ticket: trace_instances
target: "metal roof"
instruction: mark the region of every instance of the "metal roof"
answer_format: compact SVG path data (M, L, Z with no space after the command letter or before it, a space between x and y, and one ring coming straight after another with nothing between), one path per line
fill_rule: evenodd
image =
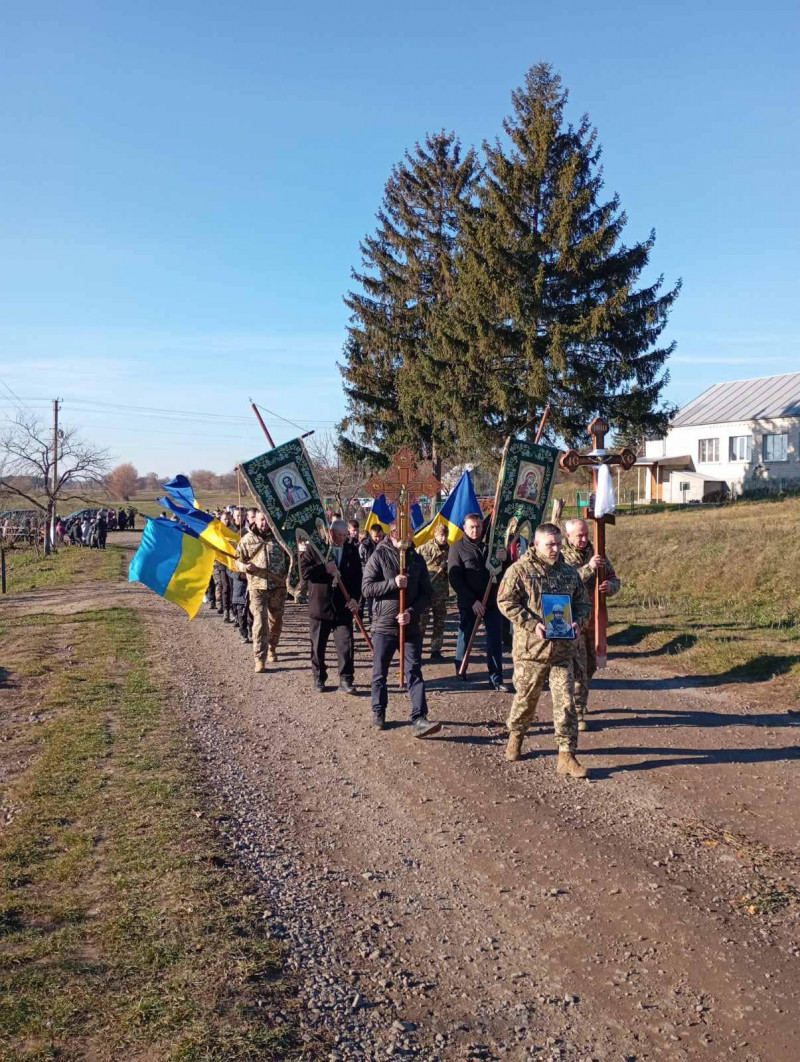
M680 410L672 421L670 426L675 427L800 416L800 372L787 374L715 384Z

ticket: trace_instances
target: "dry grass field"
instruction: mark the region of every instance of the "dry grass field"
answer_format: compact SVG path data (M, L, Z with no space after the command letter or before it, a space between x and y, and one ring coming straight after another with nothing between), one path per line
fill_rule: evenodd
M781 680L776 687L794 693L800 689L800 586L796 575L800 567L800 498L790 498L780 502L739 503L721 508L695 508L622 518L608 532L608 550L623 582L623 591L613 600L610 612L613 625L612 647L663 660L686 672L707 675L716 682Z

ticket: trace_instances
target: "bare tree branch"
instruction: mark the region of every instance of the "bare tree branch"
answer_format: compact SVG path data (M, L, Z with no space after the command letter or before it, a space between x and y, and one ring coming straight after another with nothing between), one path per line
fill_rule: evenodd
M109 464L109 452L84 441L75 428L67 428L59 433L57 479L53 485L53 454L52 438L45 425L33 415L21 411L10 424L0 432L0 486L9 495L19 497L43 512L55 512L60 501L86 499L76 494L67 493L67 488L75 489L101 485Z

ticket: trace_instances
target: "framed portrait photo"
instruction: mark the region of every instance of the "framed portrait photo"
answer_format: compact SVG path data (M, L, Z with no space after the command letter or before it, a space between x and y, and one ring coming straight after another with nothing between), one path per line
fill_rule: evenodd
M547 639L572 640L577 636L572 626L573 621L571 609L571 597L566 594L546 594L542 594L544 624Z

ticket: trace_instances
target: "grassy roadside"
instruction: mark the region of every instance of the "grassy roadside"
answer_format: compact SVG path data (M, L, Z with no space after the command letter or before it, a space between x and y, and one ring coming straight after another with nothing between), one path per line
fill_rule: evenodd
M714 682L763 682L777 678L775 689L794 695L800 692L800 590L796 574L800 567L800 499L790 498L778 505L763 501L710 510L690 509L620 520L607 534L608 551L623 581L623 590L610 604L613 655L661 660L687 673L702 675Z
M226 855L211 820L202 812L194 782L196 765L167 702L148 673L144 632L135 611L115 609L68 616L33 615L5 621L2 684L6 686L3 725L14 723L1 747L3 761L27 763L3 796L7 825L0 836L0 1054L10 1062L52 1059L263 1060L293 1057L292 992L280 979L281 952L262 932L256 895ZM268 1006L289 1015L289 1021L274 1027L266 1018Z
M66 587L85 580L115 581L120 578L128 555L124 549L114 546L112 541L105 550L95 550L72 546L64 547L47 557L33 549L10 549L6 551L7 588L9 594L26 592L35 589L53 587Z

